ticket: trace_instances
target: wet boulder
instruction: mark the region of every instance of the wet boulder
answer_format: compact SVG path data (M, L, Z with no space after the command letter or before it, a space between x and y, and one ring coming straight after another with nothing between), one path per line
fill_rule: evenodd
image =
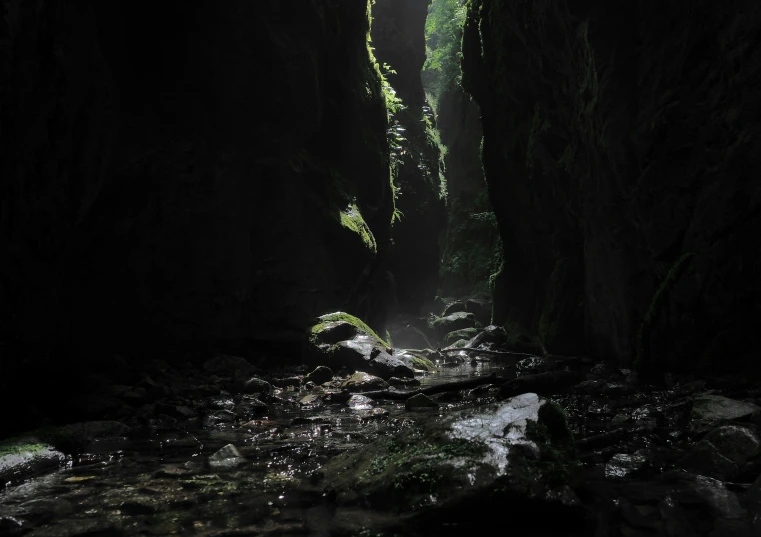
M726 480L733 478L745 463L761 454L761 443L757 434L749 428L735 425L726 425L710 431L705 437L695 444L685 456L678 463L680 467L717 479Z
M0 441L0 482L4 483L21 480L26 477L48 469L55 468L64 463L66 458L62 452L53 447L52 443L42 439L39 435L31 435Z
M438 409L438 403L425 394L420 393L408 398L405 402L405 409L409 411L425 410Z
M466 311L473 313L477 321L478 321L485 325L490 323L492 315L492 303L488 300L471 298L465 301Z
M444 344L448 346L454 342L461 339L468 341L475 337L479 333L479 329L475 328L468 328L464 329L458 330L448 333L444 339Z
M341 388L353 392L358 392L378 390L387 389L389 386L387 382L381 378L362 372L356 372L341 384Z
M346 321L332 321L321 323L318 328L311 331L316 341L320 343L332 344L351 339L357 335L359 331L358 327L351 323Z
M580 522L583 516L579 500L568 486L576 474L572 440L562 409L532 393L527 393L501 403L452 413L380 439L356 452L343 454L321 468L326 491L335 494L339 505L368 505L376 509L405 513L409 520L423 524L473 524L495 510L507 506L539 531L544 523L553 520L551 514L561 514L567 529ZM546 516L523 518L526 512L542 513Z
M318 385L322 384L329 381L333 378L334 374L332 370L325 366L318 366L304 378L304 382L313 382Z
M437 318L431 322L431 326L442 339L447 334L454 331L471 328L475 327L476 320L474 314L462 311Z
M241 381L234 381L233 386L231 386L232 391L245 394L261 396L270 394L272 391L272 386L269 382L257 377L251 377Z
M709 430L717 423L730 420L747 419L753 415L761 412L761 407L755 404L728 398L723 396L706 394L702 394L694 397L690 418L690 425L694 430L703 431Z
M464 301L457 300L446 305L442 313L442 316L446 316L450 315L454 313L463 312L467 312L467 307Z
M352 371L364 371L384 378L397 377L413 377L413 372L411 368L392 354L393 350L369 327L359 319L342 312L319 316L318 323L309 330L309 358L317 365L329 365L333 371L345 367ZM349 339L335 341L339 335L336 331L336 323L349 323L355 330L340 332L341 337L352 334ZM331 337L325 335L326 331Z
M214 469L218 470L231 469L243 464L247 461L233 444L228 444L209 457L209 466Z

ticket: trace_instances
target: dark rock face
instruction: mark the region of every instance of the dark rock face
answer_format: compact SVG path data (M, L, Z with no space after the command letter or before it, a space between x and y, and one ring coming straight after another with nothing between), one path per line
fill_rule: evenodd
M60 3L13 0L3 3L0 68L0 147L0 258L0 322L5 350L28 348L38 361L50 347L84 352L152 344L171 346L213 344L239 349L257 341L300 341L312 317L342 304L371 320L384 317L385 282L378 265L388 247L393 205L386 134L387 119L379 78L367 51L368 3L363 1L267 2L99 2ZM70 365L60 353L49 361L65 369Z
M431 109L427 102L420 74L425 58L426 50L424 29L429 0L377 0L373 6L372 38L375 56L381 64L388 64L395 73L389 73L387 77L405 108L395 114L392 127L398 138L398 146L394 149L397 171L396 182L399 188L396 207L402 214L393 227L393 248L389 267L392 274L398 301L397 308L400 313L419 314L423 303L433 298L437 289L440 253L440 235L445 226L446 216L439 169L439 148L430 136L435 122Z
M760 138L758 92L761 79L758 36L761 12L755 2L742 1L729 10L710 2L675 2L656 12L645 2L631 2L624 8L607 2L540 2L479 0L470 2L463 43L464 84L482 108L484 136L483 157L487 183L503 240L506 263L495 284L494 323L510 320L539 331L542 325L556 336L548 347L568 351L585 348L626 365L643 356L643 367L676 368L696 365L745 366L759 316L761 250L757 238L761 229Z

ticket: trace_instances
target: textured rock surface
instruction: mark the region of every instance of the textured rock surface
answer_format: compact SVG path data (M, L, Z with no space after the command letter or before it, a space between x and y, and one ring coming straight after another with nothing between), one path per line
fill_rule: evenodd
M515 321L539 333L541 325L556 328L552 347L566 351L588 347L594 354L631 364L639 352L660 369L700 365L741 366L755 344L753 326L758 325L761 288L757 274L761 261L758 237L761 226L760 152L758 91L761 80L760 44L761 8L750 0L737 2L730 11L712 1L674 2L657 11L646 1L630 2L624 7L600 0L581 2L472 0L463 39L464 82L483 112L485 174L503 240L506 263L496 282L494 322ZM656 291L684 254L696 253L655 301ZM642 346L636 341L641 326L646 326Z
M535 394L527 393L503 403L452 413L441 419L430 419L422 426L407 429L391 437L381 439L355 452L339 456L322 468L327 490L334 490L339 504L371 505L375 509L403 512L415 511L411 518L437 525L456 522L461 517L469 517L471 525L475 517L493 515L493 507L510 505L511 512L522 514L510 522L513 527L532 526L539 533L553 522L550 513L568 516L563 521L569 529L580 521L581 512L573 509L580 502L567 486L574 458L568 453L570 436L563 417L556 408ZM528 517L529 513L544 512L544 517Z
M377 267L388 245L393 207L389 173L387 121L380 80L367 52L368 2L319 0L306 6L296 1L164 2L128 1L68 3L11 0L4 2L0 36L0 177L0 258L0 335L6 350L34 356L37 371L71 368L67 353L81 357L112 349L212 344L232 348L298 341L313 316L343 304L370 319L383 319L387 283Z
M440 248L439 239L445 224L445 207L439 173L439 150L426 127L426 119L433 124L433 114L426 100L420 73L425 60L426 50L424 30L429 0L377 0L373 6L372 38L375 56L381 64L388 64L394 72L386 75L405 108L395 114L393 127L399 137L398 148L394 150L398 163L396 182L399 188L396 206L403 216L393 226L394 243L389 264L395 286L398 312L418 314L424 302L432 299L436 293L439 269Z

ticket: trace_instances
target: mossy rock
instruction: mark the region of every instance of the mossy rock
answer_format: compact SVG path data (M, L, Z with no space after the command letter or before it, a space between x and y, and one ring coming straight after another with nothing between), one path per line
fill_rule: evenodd
M428 356L425 351L415 350L405 350L402 354L397 356L414 369L432 372L436 370L436 364ZM431 353L435 353L435 351L431 351Z
M475 327L476 320L474 315L472 313L464 312L458 312L442 317L437 317L430 323L432 328L443 338L447 334L454 331Z
M391 346L383 339L370 327L360 319L350 314L343 312L335 312L320 316L317 323L309 329L310 341L314 343L327 343L334 344L340 341L350 340L358 333L362 333L373 337L386 347ZM343 337L343 339L335 339L338 337ZM354 328L353 332L350 327Z
M478 334L480 330L474 327L475 328L468 328L454 331L447 334L444 339L444 344L448 346L452 344L451 343L460 339L470 340Z
M572 508L576 516L584 516L578 500L568 486L577 466L574 456L572 439L562 409L531 392L505 402L451 413L442 418L433 418L390 437L384 437L358 451L344 454L330 461L320 471L325 477L324 489L335 491L338 505L361 505L369 502L374 508L401 513L414 518L419 515L438 524L454 522L461 516L479 516L472 509L488 514L493 505L528 506L539 511Z

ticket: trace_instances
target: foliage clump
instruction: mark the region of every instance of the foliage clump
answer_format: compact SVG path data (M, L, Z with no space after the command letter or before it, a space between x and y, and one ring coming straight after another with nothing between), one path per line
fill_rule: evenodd
M428 85L431 89L434 103L442 93L453 86L460 84L462 76L460 65L462 56L461 49L462 30L467 10L462 0L433 0L430 6L425 29L426 33L427 55L423 74L424 78L430 81Z

